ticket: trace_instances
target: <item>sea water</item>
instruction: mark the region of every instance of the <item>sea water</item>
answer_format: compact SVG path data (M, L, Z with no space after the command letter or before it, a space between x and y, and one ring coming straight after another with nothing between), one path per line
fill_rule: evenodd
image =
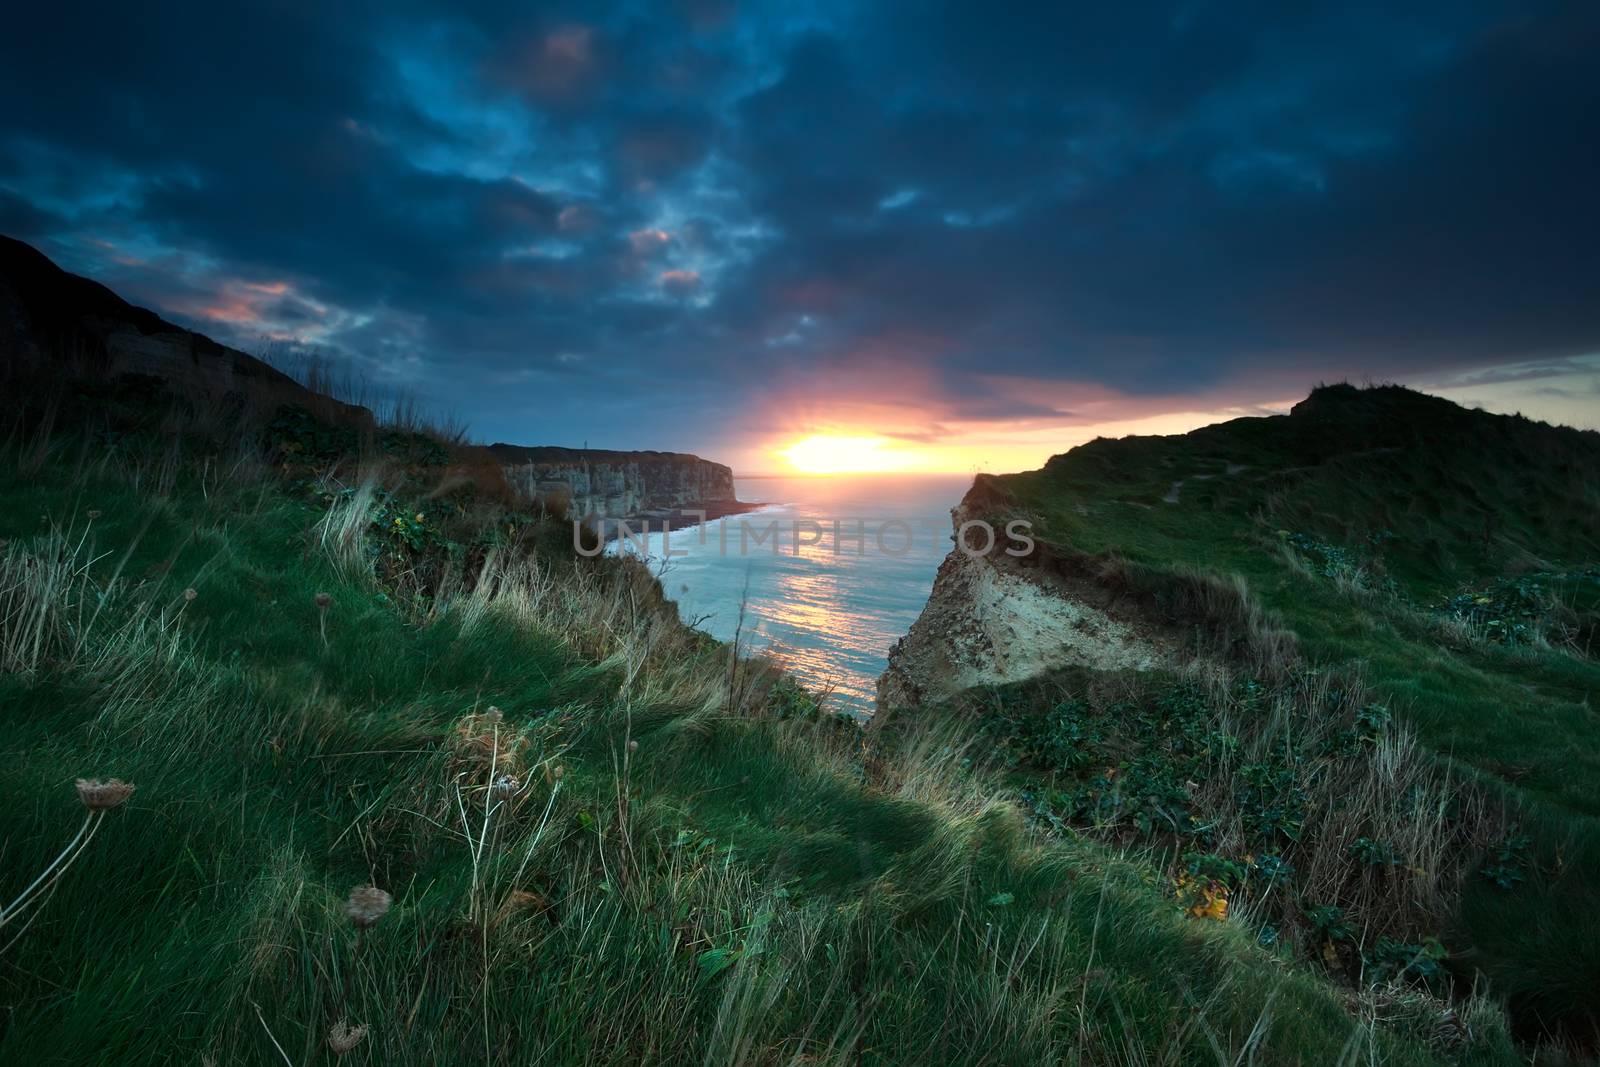
M890 646L910 628L927 600L937 567L952 548L950 512L971 483L971 475L883 475L735 478L740 500L764 502L759 510L687 528L611 542L610 551L646 555L685 621L724 641L738 638L753 651L768 650L811 689L830 693L831 708L856 714L869 713Z

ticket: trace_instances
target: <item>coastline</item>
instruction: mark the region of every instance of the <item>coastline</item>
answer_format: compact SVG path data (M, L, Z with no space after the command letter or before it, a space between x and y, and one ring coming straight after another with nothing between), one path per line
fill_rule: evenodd
M587 524L592 520L597 522L604 542L615 541L621 534L621 527L626 526L634 533L659 532L665 524L675 531L691 528L725 518L757 511L769 506L768 502L731 501L710 501L695 509L655 509L620 518L592 516L579 520Z

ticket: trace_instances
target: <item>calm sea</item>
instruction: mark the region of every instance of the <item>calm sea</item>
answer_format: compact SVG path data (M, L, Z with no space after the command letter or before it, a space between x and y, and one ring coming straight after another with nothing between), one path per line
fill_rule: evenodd
M951 548L950 511L971 484L971 475L865 475L861 476L740 478L735 483L740 500L766 502L762 510L663 535L652 531L643 547L686 621L725 641L741 626L744 639L774 651L794 674L815 688L832 689L835 709L869 713L890 646L909 629L927 599L937 567ZM638 540L612 543L612 550L640 553Z

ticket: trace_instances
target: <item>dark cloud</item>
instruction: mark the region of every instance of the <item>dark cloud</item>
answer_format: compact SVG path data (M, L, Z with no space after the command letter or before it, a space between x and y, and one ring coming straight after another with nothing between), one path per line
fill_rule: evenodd
M1596 351L1600 342L1600 101L1600 10L1587 3L1312 4L998 6L978 3L608 5L400 4L111 7L56 2L14 12L0 57L0 228L39 243L63 262L239 343L311 344L458 409L486 439L717 449L719 439L853 411L910 441L965 423L1067 420L1054 386L1083 382L1137 399L1235 395L1242 403L1345 374L1387 378Z

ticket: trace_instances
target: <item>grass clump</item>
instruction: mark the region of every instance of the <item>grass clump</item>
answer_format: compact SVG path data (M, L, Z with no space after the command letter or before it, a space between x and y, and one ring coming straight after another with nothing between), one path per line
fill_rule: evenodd
M1259 942L1291 953L1358 987L1413 980L1447 993L1444 938L1462 889L1486 847L1504 833L1499 813L1416 747L1414 738L1352 680L1306 670L1270 685L1248 677L1102 676L1082 671L967 695L963 703L1026 812L1056 835L1087 835L1145 854L1169 879L1176 901L1196 918L1234 919L1254 929Z

